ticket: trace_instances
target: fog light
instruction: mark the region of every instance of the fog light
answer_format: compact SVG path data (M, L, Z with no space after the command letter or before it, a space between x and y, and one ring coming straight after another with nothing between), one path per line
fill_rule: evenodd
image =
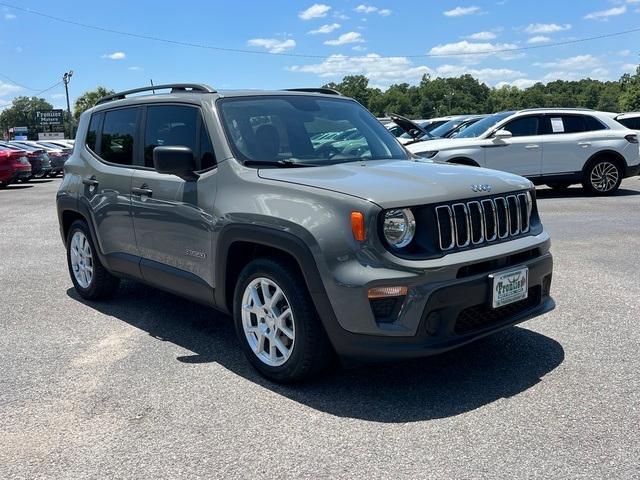
M368 294L368 299L373 299L391 297L406 296L408 289L406 286L391 286L387 287L376 287L369 289Z

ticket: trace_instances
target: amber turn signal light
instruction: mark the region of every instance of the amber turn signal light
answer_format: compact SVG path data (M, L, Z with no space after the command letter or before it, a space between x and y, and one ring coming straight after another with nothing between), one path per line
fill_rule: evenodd
M368 294L368 299L374 299L390 297L398 297L407 295L408 289L406 286L389 286L387 287L376 287L369 289Z
M362 212L355 211L351 213L351 220L352 232L355 240L363 242L366 238L364 216Z

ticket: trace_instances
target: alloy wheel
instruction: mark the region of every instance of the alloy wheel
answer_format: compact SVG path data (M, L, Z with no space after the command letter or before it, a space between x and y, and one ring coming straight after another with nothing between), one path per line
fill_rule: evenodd
M612 162L604 161L595 165L591 172L590 178L591 184L595 190L604 193L608 192L613 189L617 185L619 178L619 172L617 167Z
M247 341L254 354L265 364L272 367L282 366L292 354L295 343L295 326L293 312L284 291L273 281L263 276L252 280L245 289L242 299L242 310L241 314L243 330Z
M75 278L80 287L87 289L90 285L93 278L93 260L91 247L87 238L84 233L80 231L76 231L72 237L70 247L70 258L72 270Z

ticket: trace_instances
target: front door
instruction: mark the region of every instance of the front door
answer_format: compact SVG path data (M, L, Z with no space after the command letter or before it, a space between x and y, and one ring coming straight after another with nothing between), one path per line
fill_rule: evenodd
M201 117L199 108L181 105L155 105L146 107L143 139L145 168L136 170L132 180L132 213L137 245L140 253L142 276L150 283L157 283L178 293L206 301L212 301L213 271L212 244L213 208L217 185L217 173L210 138ZM153 168L153 149L158 146L174 146L188 146L195 154L197 167L201 172L197 179L184 179L173 175L159 174Z
M541 175L543 146L539 131L540 117L536 114L515 119L500 128L512 132L512 137L507 139L500 139L490 138L484 141L485 155L485 167L513 173L527 177L535 177Z

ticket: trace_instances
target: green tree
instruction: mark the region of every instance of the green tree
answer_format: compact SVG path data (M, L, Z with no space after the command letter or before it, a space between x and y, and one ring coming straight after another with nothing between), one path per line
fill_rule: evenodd
M13 99L11 106L0 112L0 131L4 132L13 127L22 126L27 126L29 130L28 134L30 138L37 138L37 130L35 120L36 110L49 110L54 107L43 98L35 97L19 96Z
M621 79L622 89L623 90L620 96L619 103L620 109L623 111L640 111L640 66L638 66L634 75L625 74Z
M369 79L362 75L354 75L352 76L345 76L341 82L337 84L332 82L323 86L325 88L329 88L334 89L346 96L353 98L365 106L368 106L371 89L368 88Z
M99 86L94 90L85 92L77 98L74 104L73 111L73 116L75 119L77 121L82 113L86 110L93 107L99 99L105 96L110 95L116 93L112 90L110 90L103 86Z

